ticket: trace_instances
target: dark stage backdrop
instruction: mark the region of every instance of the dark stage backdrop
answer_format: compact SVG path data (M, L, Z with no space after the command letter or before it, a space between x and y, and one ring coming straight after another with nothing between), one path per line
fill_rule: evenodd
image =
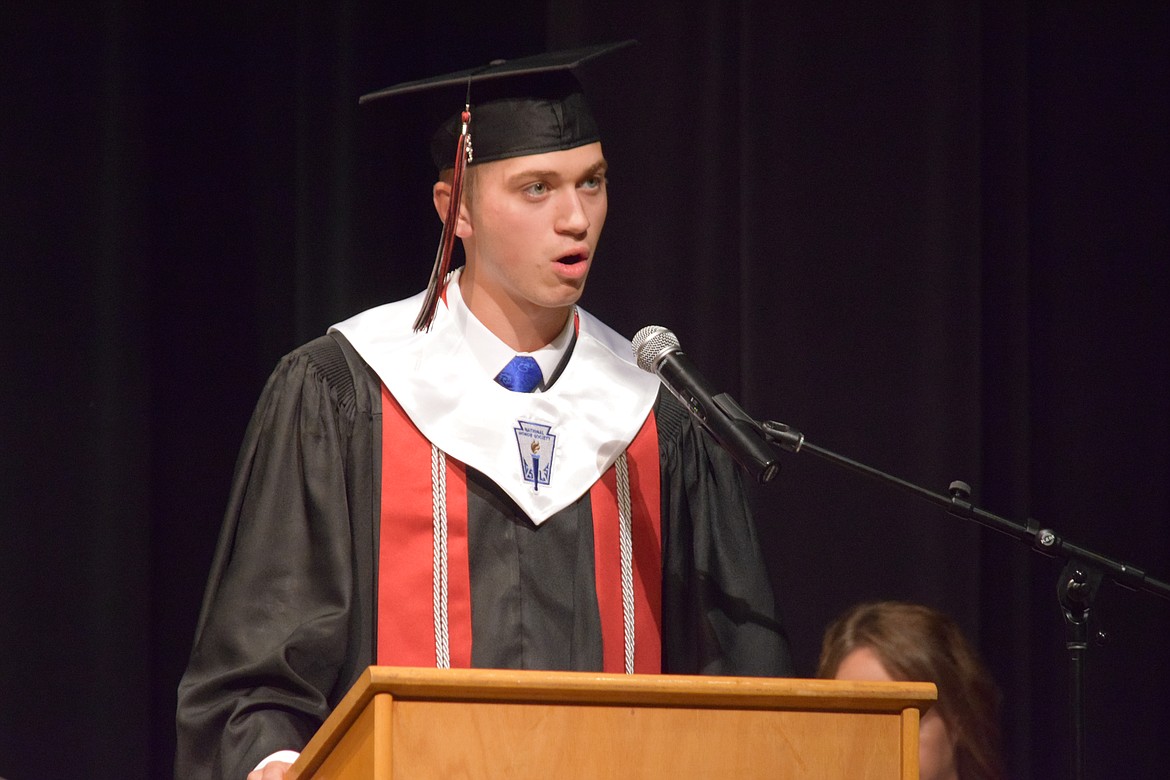
M6 376L0 387L0 775L8 778L169 776L175 688L185 662L236 451L253 403L277 357L343 317L422 287L437 238L422 131L399 109L358 110L357 95L390 83L553 47L635 37L642 43L587 71L612 167L610 219L584 305L628 335L649 322L672 327L695 362L757 417L794 424L813 442L942 493L954 478L972 483L979 506L1018 521L1032 516L1072 540L1170 579L1170 183L1170 14L1165 3L573 2L205 4L185 9L110 0L101 4L4 3L0 16L0 273ZM1003 689L1009 765L1014 778L1067 776L1069 671L1055 589L1061 562L805 453L785 456L782 478L752 495L801 675L812 675L824 624L855 601L890 597L929 603L954 615L983 652ZM1089 776L1158 777L1170 761L1169 602L1106 584L1095 612L1112 641L1089 652L1087 706Z

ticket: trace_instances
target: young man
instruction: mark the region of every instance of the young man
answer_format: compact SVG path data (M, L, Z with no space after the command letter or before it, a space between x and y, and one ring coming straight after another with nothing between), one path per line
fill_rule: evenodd
M470 153L463 146L464 117L456 116L439 130L434 155L441 174L432 195L445 229L461 240L467 263L449 276L438 261L429 293L362 313L286 357L270 379L248 430L188 669L179 689L177 777L278 778L365 666L369 664L766 675L791 674L791 664L735 465L652 376L634 366L629 342L576 306L592 266L607 211L606 164L597 128L569 68L608 49L601 47L508 63L444 81L471 85Z

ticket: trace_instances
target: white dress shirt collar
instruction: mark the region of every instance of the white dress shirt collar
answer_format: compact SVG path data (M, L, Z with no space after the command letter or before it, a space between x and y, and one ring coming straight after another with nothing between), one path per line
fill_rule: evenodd
M446 288L446 303L472 353L486 375L493 378L517 355L528 355L535 359L541 370L544 380L537 391L547 390L548 381L555 376L572 342L574 331L575 315L568 318L564 328L551 343L533 352L516 352L480 322L470 310L462 297L459 282L462 274L455 274Z

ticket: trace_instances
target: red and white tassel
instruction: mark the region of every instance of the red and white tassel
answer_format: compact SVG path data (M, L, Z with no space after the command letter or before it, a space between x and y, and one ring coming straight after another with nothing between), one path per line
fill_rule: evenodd
M413 331L428 330L433 321L439 298L449 271L461 198L465 164L472 159L472 149L470 131L471 114L468 103L461 115L461 131L457 144L456 156L452 178L450 199L426 294L423 305L413 325Z

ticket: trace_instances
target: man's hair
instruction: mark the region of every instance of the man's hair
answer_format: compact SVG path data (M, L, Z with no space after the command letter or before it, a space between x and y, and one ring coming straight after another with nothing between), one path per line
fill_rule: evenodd
M1002 778L1004 774L1000 756L999 693L994 681L954 621L944 614L925 606L899 602L875 602L856 605L835 620L824 635L817 677L832 679L846 655L858 648L868 648L875 653L890 676L896 680L931 682L938 688L937 712L946 724L955 746L955 763L961 780Z
M461 196L463 203L470 206L474 204L476 196L478 175L475 166L466 166L463 171L463 180ZM449 185L453 182L453 168L445 168L439 172L438 180L444 182Z
M476 173L474 165L463 168L463 188L460 194L460 198L464 206L474 206L475 202L477 187L476 182L480 177ZM444 181L448 186L454 177L454 168L444 168L439 173L439 181Z

